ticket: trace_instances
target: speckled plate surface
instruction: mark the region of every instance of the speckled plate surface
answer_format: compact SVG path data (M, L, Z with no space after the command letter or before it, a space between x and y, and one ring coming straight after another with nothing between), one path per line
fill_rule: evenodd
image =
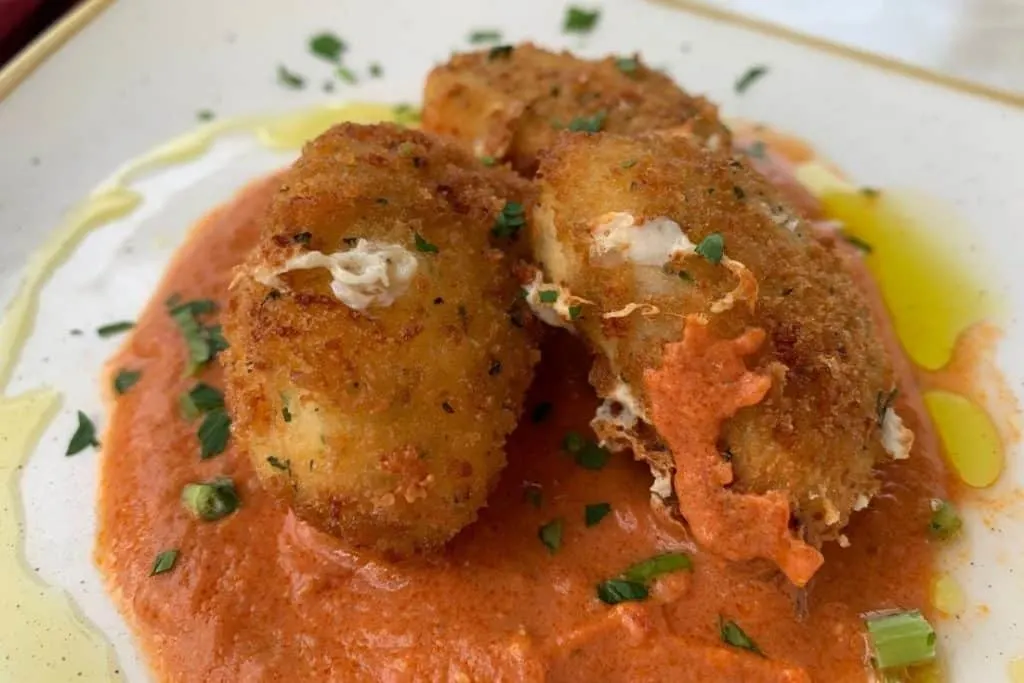
M708 94L728 115L763 121L806 138L857 181L874 186L910 188L935 202L927 226L933 238L964 263L1004 313L996 322L1006 332L998 353L998 367L1018 395L1024 379L1024 284L1018 276L1024 264L1018 228L1023 219L1024 117L1019 103L997 101L660 4L631 0L605 0L599 29L584 39L561 34L562 4L539 0L511 2L380 0L373 2L306 0L299 3L136 0L109 5L0 101L0 304L13 302L30 259L67 220L76 205L126 163L197 126L197 111L211 109L219 120L242 115L290 112L330 101L416 102L430 65L468 46L467 35L474 28L498 28L508 43L527 39L592 55L640 51L651 64L666 69L689 90ZM8 481L0 513L0 681L61 681L78 670L82 680L148 680L130 635L104 591L91 559L98 452L63 457L79 409L104 424L97 378L116 341L99 339L92 330L103 323L136 315L190 224L247 180L294 158L295 150L270 150L249 132L223 135L191 160L128 179L127 185L142 196L138 207L90 232L41 285L34 325L20 354L10 344L11 312L0 330L9 379L0 364L0 472ZM1006 681L1012 658L1024 656L1024 560L1017 543L1024 535L1024 508L1014 503L1023 480L1019 446L1010 447L1007 470L997 486L978 496L989 503L968 514L968 534L944 559L965 590L966 608L960 617L939 624L953 681ZM332 79L332 68L307 52L308 36L328 28L350 43L345 63L361 77L355 86ZM766 64L770 72L741 96L732 84L751 64ZM307 88L291 90L278 83L279 64L305 77ZM66 622L61 589L82 616L80 622ZM365 77L371 62L382 64L382 78ZM23 558L36 575L14 571ZM50 607L37 612L31 605L41 599ZM337 84L330 94L321 85L330 79ZM39 418L39 444L30 418ZM29 458L20 467L21 441Z

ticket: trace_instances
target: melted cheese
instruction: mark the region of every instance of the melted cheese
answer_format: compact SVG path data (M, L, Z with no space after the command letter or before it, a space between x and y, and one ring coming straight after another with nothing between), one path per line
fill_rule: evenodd
M572 331L573 329L570 323L572 319L571 307L576 305L593 303L575 296L565 287L550 283L545 283L541 271L537 270L532 280L522 285L526 294L525 298L528 304L538 318L550 326L559 327ZM550 303L541 301L540 297L542 292L552 292L556 292L557 299Z
M417 270L418 264L416 257L404 247L394 244L379 243L360 239L354 248L329 254L316 251L309 251L289 258L281 268L271 271L264 269L257 270L253 277L262 284L279 289L287 288L279 276L290 271L324 268L330 272L332 279L330 286L332 292L338 300L354 310L364 310L371 306L388 306L405 293Z
M599 217L592 231L591 255L598 258L617 254L637 265L661 267L678 256L695 253L695 247L686 236L678 223L666 217L658 217L636 226L635 218L630 214L622 212L612 212Z
M905 459L909 457L914 440L914 433L903 425L902 420L892 407L888 407L885 413L882 425L882 441L884 449L895 459Z

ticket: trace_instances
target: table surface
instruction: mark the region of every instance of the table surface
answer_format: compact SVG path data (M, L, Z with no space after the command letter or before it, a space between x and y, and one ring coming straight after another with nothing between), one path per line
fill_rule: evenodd
M942 74L1018 95L1024 94L1024 0L829 0L696 0L692 3L736 13Z

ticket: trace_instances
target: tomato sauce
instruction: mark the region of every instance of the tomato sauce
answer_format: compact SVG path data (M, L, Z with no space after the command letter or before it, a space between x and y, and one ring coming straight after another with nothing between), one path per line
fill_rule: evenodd
M581 468L560 446L568 430L584 433L598 403L587 381L590 357L580 343L560 330L549 335L523 419L508 443L508 466L481 517L436 555L393 563L353 552L342 542L307 527L262 490L247 458L230 445L220 456L201 461L195 423L182 416L178 398L198 380L220 387L220 371L214 364L198 378L185 377L186 346L164 303L173 294L225 303L233 269L256 241L258 217L275 189L274 177L256 182L202 221L179 251L133 333L107 369L141 369L141 381L114 401L103 453L96 559L157 679L164 681L711 681L867 681L862 612L892 608L929 610L934 547L927 534L931 498L945 497L945 471L931 437L909 402L899 408L919 437L912 458L884 465L882 493L848 527L849 548L828 544L823 565L805 589L797 589L766 561L733 563L699 550L684 528L651 509L649 471L626 454L615 455L599 472ZM597 599L596 586L635 563L667 550L690 553L694 570L667 575L653 583L649 600L609 606ZM178 502L183 485L217 476L232 477L242 500L239 510L218 522L200 522L191 517ZM734 620L759 647L764 656L724 644L720 635L721 619ZM563 519L562 545L554 552L537 538L540 526ZM181 553L172 571L150 577L155 555L172 547ZM611 504L611 513L593 527L584 525L584 506L603 502ZM535 405L550 401L551 413L539 423L530 418Z

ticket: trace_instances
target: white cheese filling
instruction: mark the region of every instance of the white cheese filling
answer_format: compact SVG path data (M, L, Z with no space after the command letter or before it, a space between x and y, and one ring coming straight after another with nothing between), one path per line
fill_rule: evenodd
M551 283L545 283L541 272L537 270L532 281L521 285L526 293L525 299L536 316L545 323L551 326L572 330L570 323L573 319L572 307L592 303L584 299L575 296L565 287ZM552 301L545 301L541 300L542 292L547 299L553 293L556 298Z
M908 458L914 441L914 433L903 425L902 420L892 407L888 407L885 412L882 425L882 443L884 448L893 458L898 460Z
M360 239L354 248L327 254L317 251L310 251L289 258L282 267L275 270L259 269L254 275L255 280L266 286L282 289L287 288L279 276L290 271L324 268L328 270L332 279L330 286L332 292L337 299L354 310L364 310L372 306L387 307L405 293L418 268L417 258L404 247L396 244L381 243Z
M598 257L618 253L634 264L661 267L678 256L695 253L695 246L687 237L678 223L666 217L658 217L636 226L635 219L631 214L623 212L613 212L601 216L592 230L591 256Z
M638 420L645 420L644 412L640 403L632 393L628 384L619 380L611 392L597 409L592 422L600 422L609 423L624 430L633 429L636 425Z

